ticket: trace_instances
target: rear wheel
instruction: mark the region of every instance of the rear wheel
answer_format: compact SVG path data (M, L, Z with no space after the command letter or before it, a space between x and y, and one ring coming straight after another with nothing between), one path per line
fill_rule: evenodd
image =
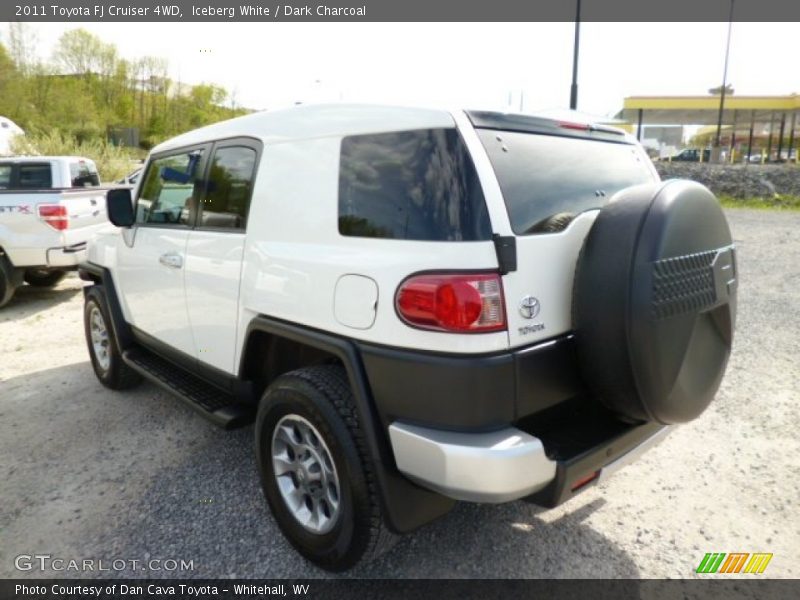
M24 280L30 285L37 287L50 287L54 286L64 278L67 272L47 269L29 269L25 271Z
M281 376L270 385L261 401L255 427L257 460L265 496L279 527L290 542L304 557L327 570L342 571L363 560L370 560L390 547L394 537L385 527L376 483L346 374L341 366L327 365L300 369Z
M127 365L122 359L121 352L109 316L104 292L101 286L91 286L87 292L84 310L84 318L85 334L92 365L97 377L103 385L112 389L119 390L131 387L141 382L141 376Z
M0 256L0 307L9 303L14 296L14 291L16 287L12 278L13 270L6 260L4 256Z
M0 252L0 307L5 306L13 297L16 287L19 285L18 276L6 257Z

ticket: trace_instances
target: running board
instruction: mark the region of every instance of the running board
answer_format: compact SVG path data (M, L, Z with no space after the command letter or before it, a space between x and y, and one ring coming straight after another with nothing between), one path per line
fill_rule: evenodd
M209 420L226 429L232 429L246 425L253 421L253 411L246 405L239 402L233 395L194 375L157 355L141 347L134 347L124 351L122 357L125 363L144 377L166 389L183 400Z

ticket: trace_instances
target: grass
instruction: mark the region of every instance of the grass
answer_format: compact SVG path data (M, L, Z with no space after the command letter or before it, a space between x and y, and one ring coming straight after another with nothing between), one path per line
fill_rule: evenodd
M773 198L769 197L763 197L737 198L725 195L721 195L719 198L721 205L725 208L745 208L763 210L777 210L782 211L786 210L795 211L800 211L800 196L779 195Z

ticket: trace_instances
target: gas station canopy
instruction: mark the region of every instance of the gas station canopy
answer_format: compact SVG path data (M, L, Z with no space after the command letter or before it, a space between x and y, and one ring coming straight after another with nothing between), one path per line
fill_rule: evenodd
M718 136L718 141L730 148L732 158L734 149L751 157L754 144L761 145L760 141L766 137L766 157L772 160L773 140L775 136L776 159L791 157L796 139L796 127L800 125L800 95L794 94L783 96L741 96L725 94L720 133L726 131L725 142ZM715 133L719 117L720 95L711 94L703 96L634 96L625 98L623 108L615 117L630 124L638 139L642 138L643 127L652 125L669 126L714 126Z
M707 95L705 96L632 96L624 99L623 109L615 116L632 124L687 125L716 125L718 117L720 101L719 95ZM726 95L724 103L723 124L733 124L735 115L737 123L743 124L755 121L756 125L769 123L774 119L780 119L782 114L800 112L800 95L792 94L785 96L748 96Z

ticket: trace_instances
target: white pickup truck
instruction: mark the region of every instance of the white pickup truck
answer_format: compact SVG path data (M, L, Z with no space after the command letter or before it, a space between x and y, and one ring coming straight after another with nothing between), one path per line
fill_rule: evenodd
M14 157L0 160L0 308L10 300L16 288L26 282L31 285L45 287L52 286L62 279L66 272L85 260L88 241L98 230L106 225L105 191L99 187L99 177L94 162L85 158L64 156L60 157Z

